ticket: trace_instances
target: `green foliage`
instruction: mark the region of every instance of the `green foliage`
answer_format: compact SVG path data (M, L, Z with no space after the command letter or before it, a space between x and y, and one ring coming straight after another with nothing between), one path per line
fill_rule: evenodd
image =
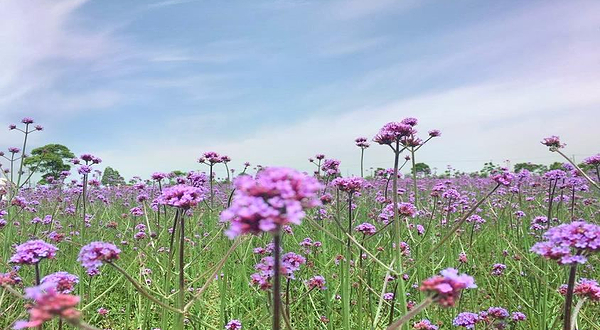
M484 162L484 166L482 170L480 170L480 175L484 177L487 177L492 173L500 169L502 167L498 165L493 163L494 162L490 161L485 163Z
M563 163L561 162L555 162L551 164L548 169L551 170L563 170Z
M102 180L101 178L101 183L104 185L116 185L125 184L125 181L118 171L110 167L106 167L103 173Z
M547 171L547 167L544 165L540 164L536 164L529 162L525 163L518 163L514 165L514 172L517 173L524 169L528 170L528 171L536 173L541 174Z
M35 149L31 150L31 156L25 159L24 163L30 170L42 173L42 178L40 181L41 184L45 184L48 177L58 177L62 171L69 171L71 166L63 161L66 159L73 159L75 156L66 146L58 144L49 144Z
M417 173L420 173L424 175L430 175L431 173L431 169L427 164L423 163L416 163L415 165L415 169Z

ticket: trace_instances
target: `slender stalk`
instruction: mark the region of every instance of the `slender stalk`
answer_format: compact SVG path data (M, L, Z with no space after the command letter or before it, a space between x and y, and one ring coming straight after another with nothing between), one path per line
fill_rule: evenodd
M362 148L361 149L361 159L360 163L361 169L361 177L364 178L364 150L366 149Z
M281 235L280 227L278 224L276 231L273 236L274 250L274 273L273 296L273 321L272 330L280 330L281 306L281 302L280 285L281 287L280 278L280 257Z
M393 195L392 195L394 215L394 240L396 244L395 251L396 267L396 271L398 275L399 296L395 295L395 297L399 297L400 309L403 315L407 313L407 308L404 282L402 278L403 273L404 273L402 260L401 239L401 226L399 218L398 205L398 172L400 152L399 149L399 142L396 142L395 150L394 169L392 183L392 189ZM408 325L402 328L408 330Z
M415 306L412 310L390 325L388 326L386 330L394 330L398 329L403 325L407 323L411 319L422 311L433 303L434 301L432 297L427 297L426 299L422 301L419 305Z
M585 172L568 157L557 148L551 148L551 151L554 151L558 153L577 169L580 174L585 177L588 182L592 184L595 188L600 190L600 184L591 179Z
M586 300L587 299L583 298L579 300L574 309L572 313L571 322L571 330L573 330L577 328L577 317L583 305Z
M185 287L184 268L185 264L184 257L185 230L184 222L184 216L185 210L180 210L182 211L178 212L179 216L180 231L179 238L179 282L178 303L177 307L181 310L183 310L185 305ZM177 322L176 329L180 330L184 330L184 316L181 314L177 314Z
M24 140L23 147L21 151L21 157L18 175L17 178L17 187L19 187L23 170L23 168L25 160L26 147L28 138L29 131L28 130L29 124L25 124L25 135Z
M573 293L575 284L576 271L577 267L577 263L573 263L570 268L568 282L567 287L567 291L565 299L564 312L564 317L563 330L571 330L571 313L573 297Z
M413 188L414 203L417 208L418 208L418 198L417 177L416 165L415 156L415 148L413 147L412 146L410 150L411 154L412 174Z

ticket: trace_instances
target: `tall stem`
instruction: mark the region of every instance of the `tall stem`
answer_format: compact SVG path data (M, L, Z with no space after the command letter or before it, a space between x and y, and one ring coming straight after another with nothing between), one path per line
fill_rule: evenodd
M23 166L24 166L26 149L27 142L28 136L28 130L29 124L26 124L25 129L25 134L23 146L21 153L20 167L19 168L17 183L17 188L18 186L19 188L21 179Z
M280 273L280 253L281 239L280 226L278 225L273 237L274 249L274 274L273 297L273 323L272 330L280 330L281 304L281 297L280 290L281 292Z
M386 330L394 330L398 329L403 325L407 323L412 318L418 314L426 308L434 302L432 301L434 301L432 297L428 297L418 305L413 308L409 313L405 313L402 317L395 322L388 326Z
M392 180L392 195L394 215L394 240L396 245L395 249L396 265L396 269L399 277L398 279L399 295L394 296L399 297L398 302L401 304L400 309L403 315L407 313L406 296L404 282L402 278L403 272L401 242L401 226L399 218L398 205L398 176L399 158L400 154L399 149L399 142L396 142L395 150L394 169ZM408 326L403 326L403 328L408 330Z
M418 198L417 177L416 167L415 154L415 149L413 146L410 151L411 151L411 159L412 169L413 189L414 203L417 208L418 206Z
M364 162L363 164L364 156L364 150L366 149L362 148L361 149L361 159L360 163L361 169L361 177L364 178Z
M573 263L570 268L569 276L568 280L567 291L565 299L564 312L564 317L563 330L571 330L571 312L572 306L573 294L575 283L576 271L577 267L577 263Z
M185 210L180 210L182 211L178 212L179 216L180 231L179 238L179 281L178 304L178 308L183 311L185 304L185 287L184 268L185 264L184 257L184 247L185 237L184 216ZM183 321L184 318L182 314L177 314L178 325L177 330L183 330L184 326Z

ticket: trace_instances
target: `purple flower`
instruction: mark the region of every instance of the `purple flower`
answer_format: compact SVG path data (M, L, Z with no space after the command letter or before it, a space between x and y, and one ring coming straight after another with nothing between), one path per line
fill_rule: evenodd
M367 142L367 138L365 137L359 137L355 139L356 146L361 147L359 148L365 149L369 147L371 145Z
M336 187L341 191L348 192L346 193L352 194L359 191L363 186L365 182L363 178L357 177L350 177L344 178L338 177L332 181L332 185Z
M493 265L491 274L495 276L499 276L503 274L504 270L506 269L506 265L499 263L497 263Z
M473 329L478 321L480 320L478 314L470 312L465 312L458 314L458 315L453 321L453 325L458 326L464 327L467 329Z
M337 175L340 173L339 168L340 162L339 160L331 159L327 159L323 161L321 168L322 172L323 171L328 175L333 176Z
M588 259L585 255L600 250L600 226L582 221L575 221L568 224L563 224L549 229L544 235L545 241L536 243L530 250L548 259L557 260L559 264L585 263Z
M30 265L39 263L41 259L47 258L52 259L54 258L58 249L53 245L47 243L41 240L32 240L24 243L16 247L16 253L11 257L9 262L19 264L26 264Z
M398 212L400 216L413 217L416 215L417 211L416 207L410 203L401 202L397 204ZM392 220L394 215L393 203L389 203L381 212L379 215L379 219L385 224Z
M520 312L513 312L511 315L511 319L513 322L517 322L524 321L526 320L526 316L524 313Z
M119 258L121 250L117 248L114 244L102 242L93 242L81 248L79 255L77 260L81 263L81 265L87 269L88 274L98 274L98 268L105 262L110 262Z
M449 268L440 272L441 276L437 275L422 282L420 290L433 294L435 301L444 307L449 307L454 306L456 300L459 296L461 291L464 289L476 288L473 277L469 276L465 274L459 275L457 269Z
M326 284L325 278L321 276L317 275L306 281L306 285L308 286L309 290L316 288L320 290L325 290L328 288L324 285Z
M560 140L558 136L552 136L544 138L541 142L542 144L552 148L562 148L566 145L565 144L561 144Z
M355 231L360 232L367 236L369 236L374 235L377 231L376 227L374 225L366 222L359 225L354 228Z
M304 209L317 206L321 203L316 197L317 191L321 188L321 184L314 178L291 169L271 167L260 171L256 178L245 176L238 177L234 183L236 189L233 201L230 207L221 213L221 220L230 222L230 227L226 234L231 238L248 233L257 234L263 232L271 232L282 226L290 224L300 224L301 220L305 215Z
M438 326L433 324L428 320L426 319L424 319L420 321L413 324L413 329L418 330L438 330L439 328Z
M441 136L441 134L440 130L436 130L438 129L434 130L430 130L428 133L430 137L437 137Z
M507 170L505 169L500 172L492 176L492 179L497 183L501 185L508 186L510 185L514 178L514 175Z
M382 297L384 299L382 300L390 301L394 299L394 293L390 292L386 293L384 293Z
M21 122L24 124L30 124L34 123L34 120L33 119L29 117L24 117L26 118L23 118Z
M180 184L175 186L170 187L163 189L162 193L157 199L159 204L188 209L195 206L205 199L206 195L206 192L204 188L196 187L189 186Z
M400 143L401 138L409 136L415 133L415 131L412 126L404 123L391 122L386 124L382 127L377 135L373 139L376 143L384 145L388 145L394 143Z
M589 165L596 166L600 165L600 154L596 154L598 155L591 156L585 159L584 162L585 164Z
M225 327L226 330L238 330L242 329L242 325L241 321L237 320L238 319L233 319L226 324Z
M41 284L48 283L54 283L56 291L63 294L68 294L73 292L74 287L79 281L78 276L71 274L67 272L61 271L48 275L41 279Z

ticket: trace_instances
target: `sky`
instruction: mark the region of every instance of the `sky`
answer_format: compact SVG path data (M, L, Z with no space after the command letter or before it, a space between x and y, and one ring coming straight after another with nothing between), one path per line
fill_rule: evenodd
M0 127L19 121L24 116L32 117L46 129L31 136L31 147L52 143L64 144L77 154L92 153L126 177L147 176L156 171L203 169L195 160L208 150L231 156L231 166L239 169L244 161L265 166L286 166L308 171L314 168L306 159L318 153L340 160L343 175L359 174L360 152L352 140L362 135L371 139L385 123L409 117L419 118L418 130L423 137L432 129L440 129L443 135L422 147L415 159L443 172L448 165L463 171L477 171L488 161L549 163L562 160L539 143L544 136L559 135L567 145L565 152L579 161L600 151L600 1L520 1L264 0L242 1L177 0L135 1L107 0L0 0ZM394 158L389 148L373 144L365 153L365 167L392 167ZM0 149L22 144L20 134L0 128Z

